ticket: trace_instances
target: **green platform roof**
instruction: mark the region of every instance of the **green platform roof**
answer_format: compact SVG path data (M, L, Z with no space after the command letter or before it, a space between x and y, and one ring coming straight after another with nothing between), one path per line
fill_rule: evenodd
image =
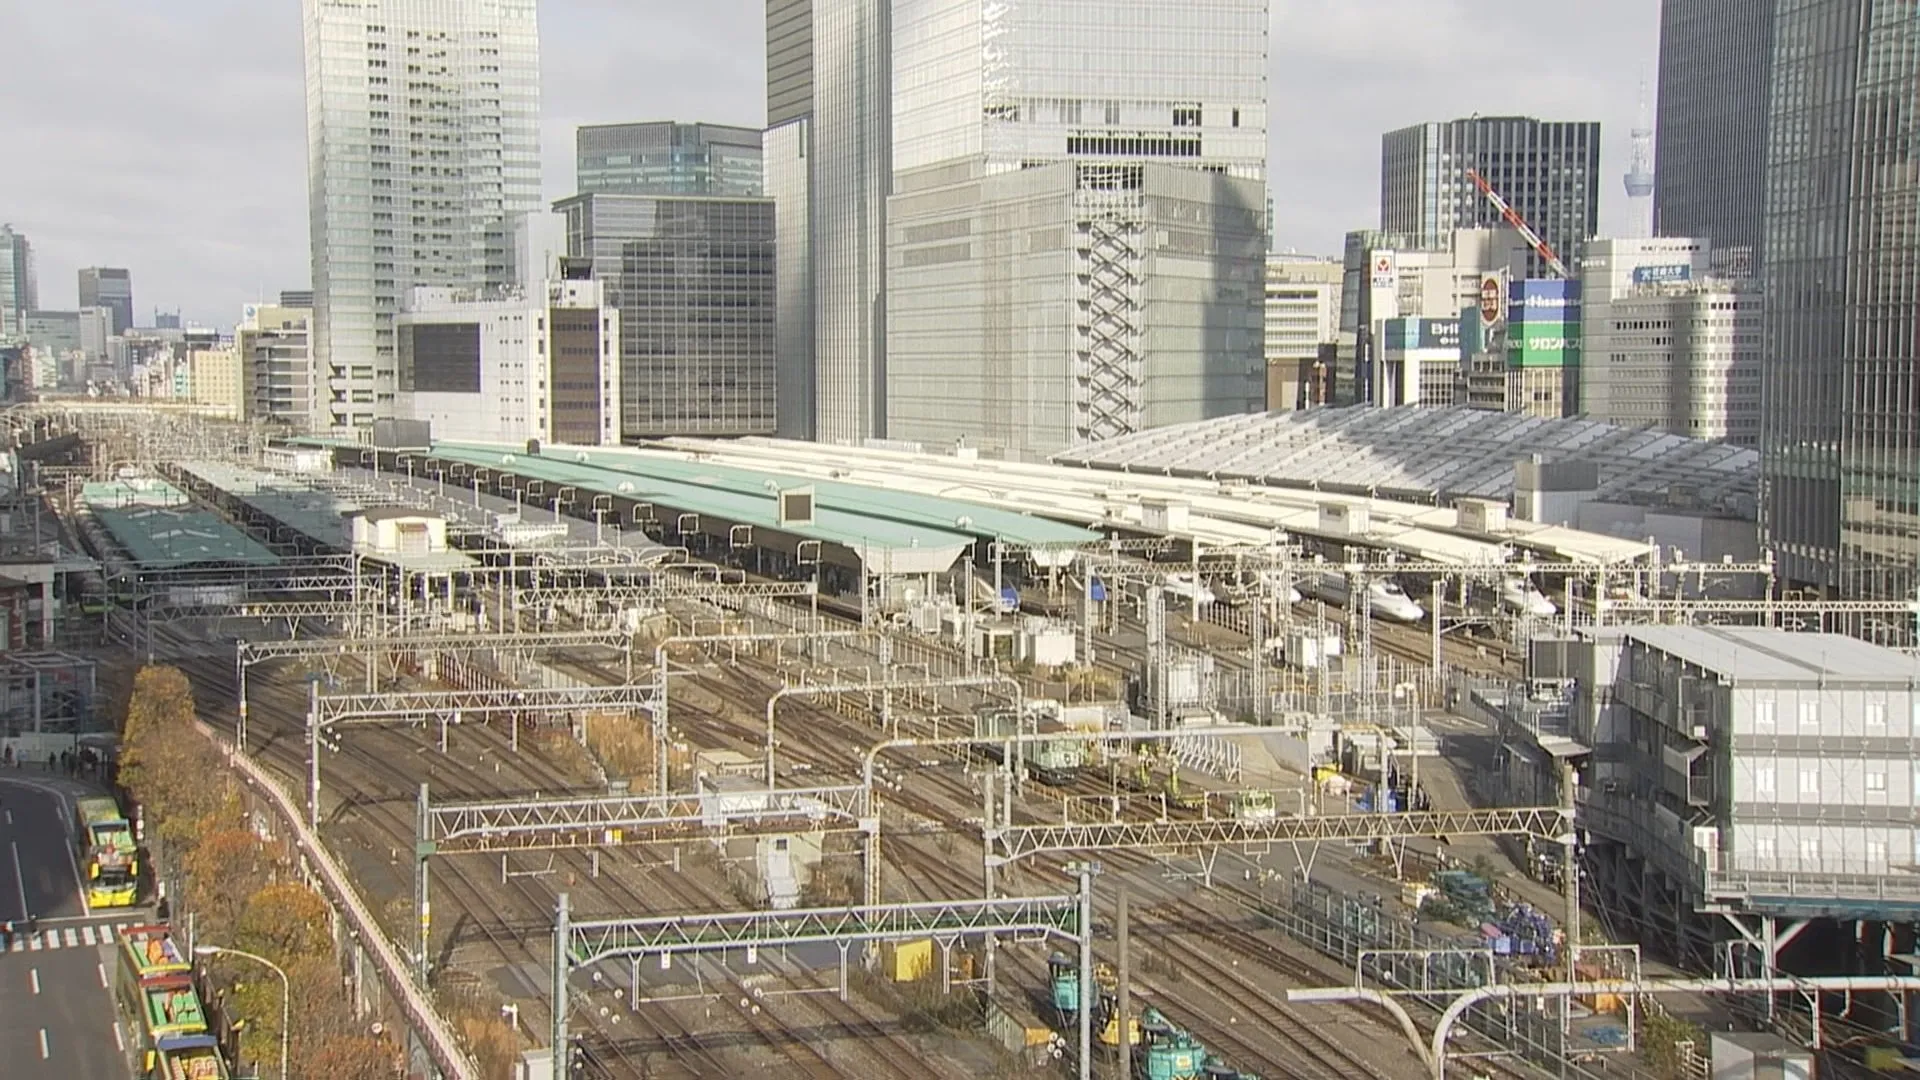
M217 462L196 461L181 464L181 470L243 502L256 511L326 546L343 550L353 548L350 517L370 509L357 500L321 490L279 475ZM417 554L383 553L371 557L409 570L431 572L448 572L478 565L474 558L454 549Z
M788 525L784 531L854 547L863 545L969 544L982 539L1031 548L1073 548L1101 542L1103 535L1085 528L980 503L789 474L687 460L674 454L621 447L550 446L542 454L529 456L521 445L443 442L418 455L498 469L505 454L515 456L513 472L587 490L634 497L634 491L650 492L669 504L747 524L775 527L775 490L809 485L815 491L816 529ZM368 449L360 444L337 439L303 438L292 442L339 450ZM588 468L571 473L540 472L572 466ZM631 484L633 491L619 490L622 483ZM743 516L757 506L757 516Z
M422 456L510 473L591 494L605 494L626 500L655 503L662 510L708 516L728 523L767 529L852 550L875 572L914 573L946 569L975 538L962 532L874 516L816 500L812 524L783 524L778 520L777 493L762 483L756 491L738 491L722 486L709 486L577 460L577 452L571 448L535 455L500 447L440 444Z
M1035 548L1077 547L1101 542L1105 537L1085 528L975 502L741 467L686 460L678 455L612 447L556 451L576 458L583 453L588 462L632 474L675 480L697 486L744 493L763 492L770 479L779 487L812 486L819 505L852 511L864 516L941 529L1011 545Z
M148 568L174 568L199 564L274 565L281 561L278 556L234 526L192 503L182 492L159 480L141 480L85 484L80 495L83 503L119 545L137 563Z
M346 547L350 541L346 516L362 509L360 503L286 480L274 475L217 462L193 461L180 464L181 470L243 502L268 517L315 540L333 547Z

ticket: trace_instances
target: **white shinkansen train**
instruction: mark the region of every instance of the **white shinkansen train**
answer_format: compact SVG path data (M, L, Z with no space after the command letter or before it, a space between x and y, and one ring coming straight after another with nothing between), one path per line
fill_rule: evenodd
M1198 605L1205 606L1214 603L1216 599L1213 589L1203 582L1197 582L1191 573L1175 573L1166 575L1162 582L1162 587L1168 597L1186 601L1197 601Z
M1419 622L1427 616L1425 608L1408 596L1398 584L1390 580L1376 579L1367 584L1367 607L1373 616L1402 622ZM1324 573L1302 579L1302 586L1308 594L1330 605L1350 607L1353 602L1353 590L1345 574Z
M1224 602L1236 605L1250 603L1258 593L1260 583L1253 574L1242 574L1237 576L1227 575L1213 582L1213 592ZM1303 598L1300 588L1289 587L1284 603L1291 605L1301 603ZM1278 601L1280 597L1274 596L1269 601Z
M1537 588L1531 580L1521 577L1512 577L1502 581L1499 587L1499 602L1503 608L1515 614L1539 618L1547 618L1558 614L1558 606Z

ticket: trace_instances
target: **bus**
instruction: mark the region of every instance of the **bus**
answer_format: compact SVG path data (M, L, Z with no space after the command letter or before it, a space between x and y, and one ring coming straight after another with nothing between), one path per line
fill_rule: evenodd
M130 906L136 903L138 887L138 859L132 828L112 797L92 796L79 799L76 805L77 836L76 843L84 870L88 904L93 908Z
M140 1080L230 1080L231 1074L222 1056L193 983L191 959L164 924L127 927L119 936L116 995L130 1021L140 1049Z

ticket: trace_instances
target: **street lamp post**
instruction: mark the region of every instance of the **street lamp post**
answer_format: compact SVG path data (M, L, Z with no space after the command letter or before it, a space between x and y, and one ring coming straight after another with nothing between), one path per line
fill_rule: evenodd
M280 977L283 987L282 1022L280 1036L280 1080L288 1080L288 1045L290 1021L290 985L287 975L280 966L261 956L238 949L203 944L194 946L192 951L196 955L206 957L222 954L242 957L263 964Z

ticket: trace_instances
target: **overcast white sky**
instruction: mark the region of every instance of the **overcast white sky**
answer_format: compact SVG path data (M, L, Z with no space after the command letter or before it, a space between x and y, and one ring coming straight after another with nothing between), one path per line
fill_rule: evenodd
M28 234L37 252L42 307L67 309L76 303L75 270L84 265L127 266L133 274L140 323L158 306L213 326L236 322L242 303L308 284L304 98L298 0L3 0L0 11L0 218ZM1400 125L1478 113L1601 120L1605 126L1603 229L1616 230L1624 219L1620 184L1643 77L1651 84L1657 45L1658 0L1540 0L1519 8L1469 0L1272 0L1271 173L1278 247L1334 253L1345 231L1377 222L1379 134ZM759 125L764 119L763 0L542 0L545 188L552 198L570 193L572 130L579 123L671 118Z

